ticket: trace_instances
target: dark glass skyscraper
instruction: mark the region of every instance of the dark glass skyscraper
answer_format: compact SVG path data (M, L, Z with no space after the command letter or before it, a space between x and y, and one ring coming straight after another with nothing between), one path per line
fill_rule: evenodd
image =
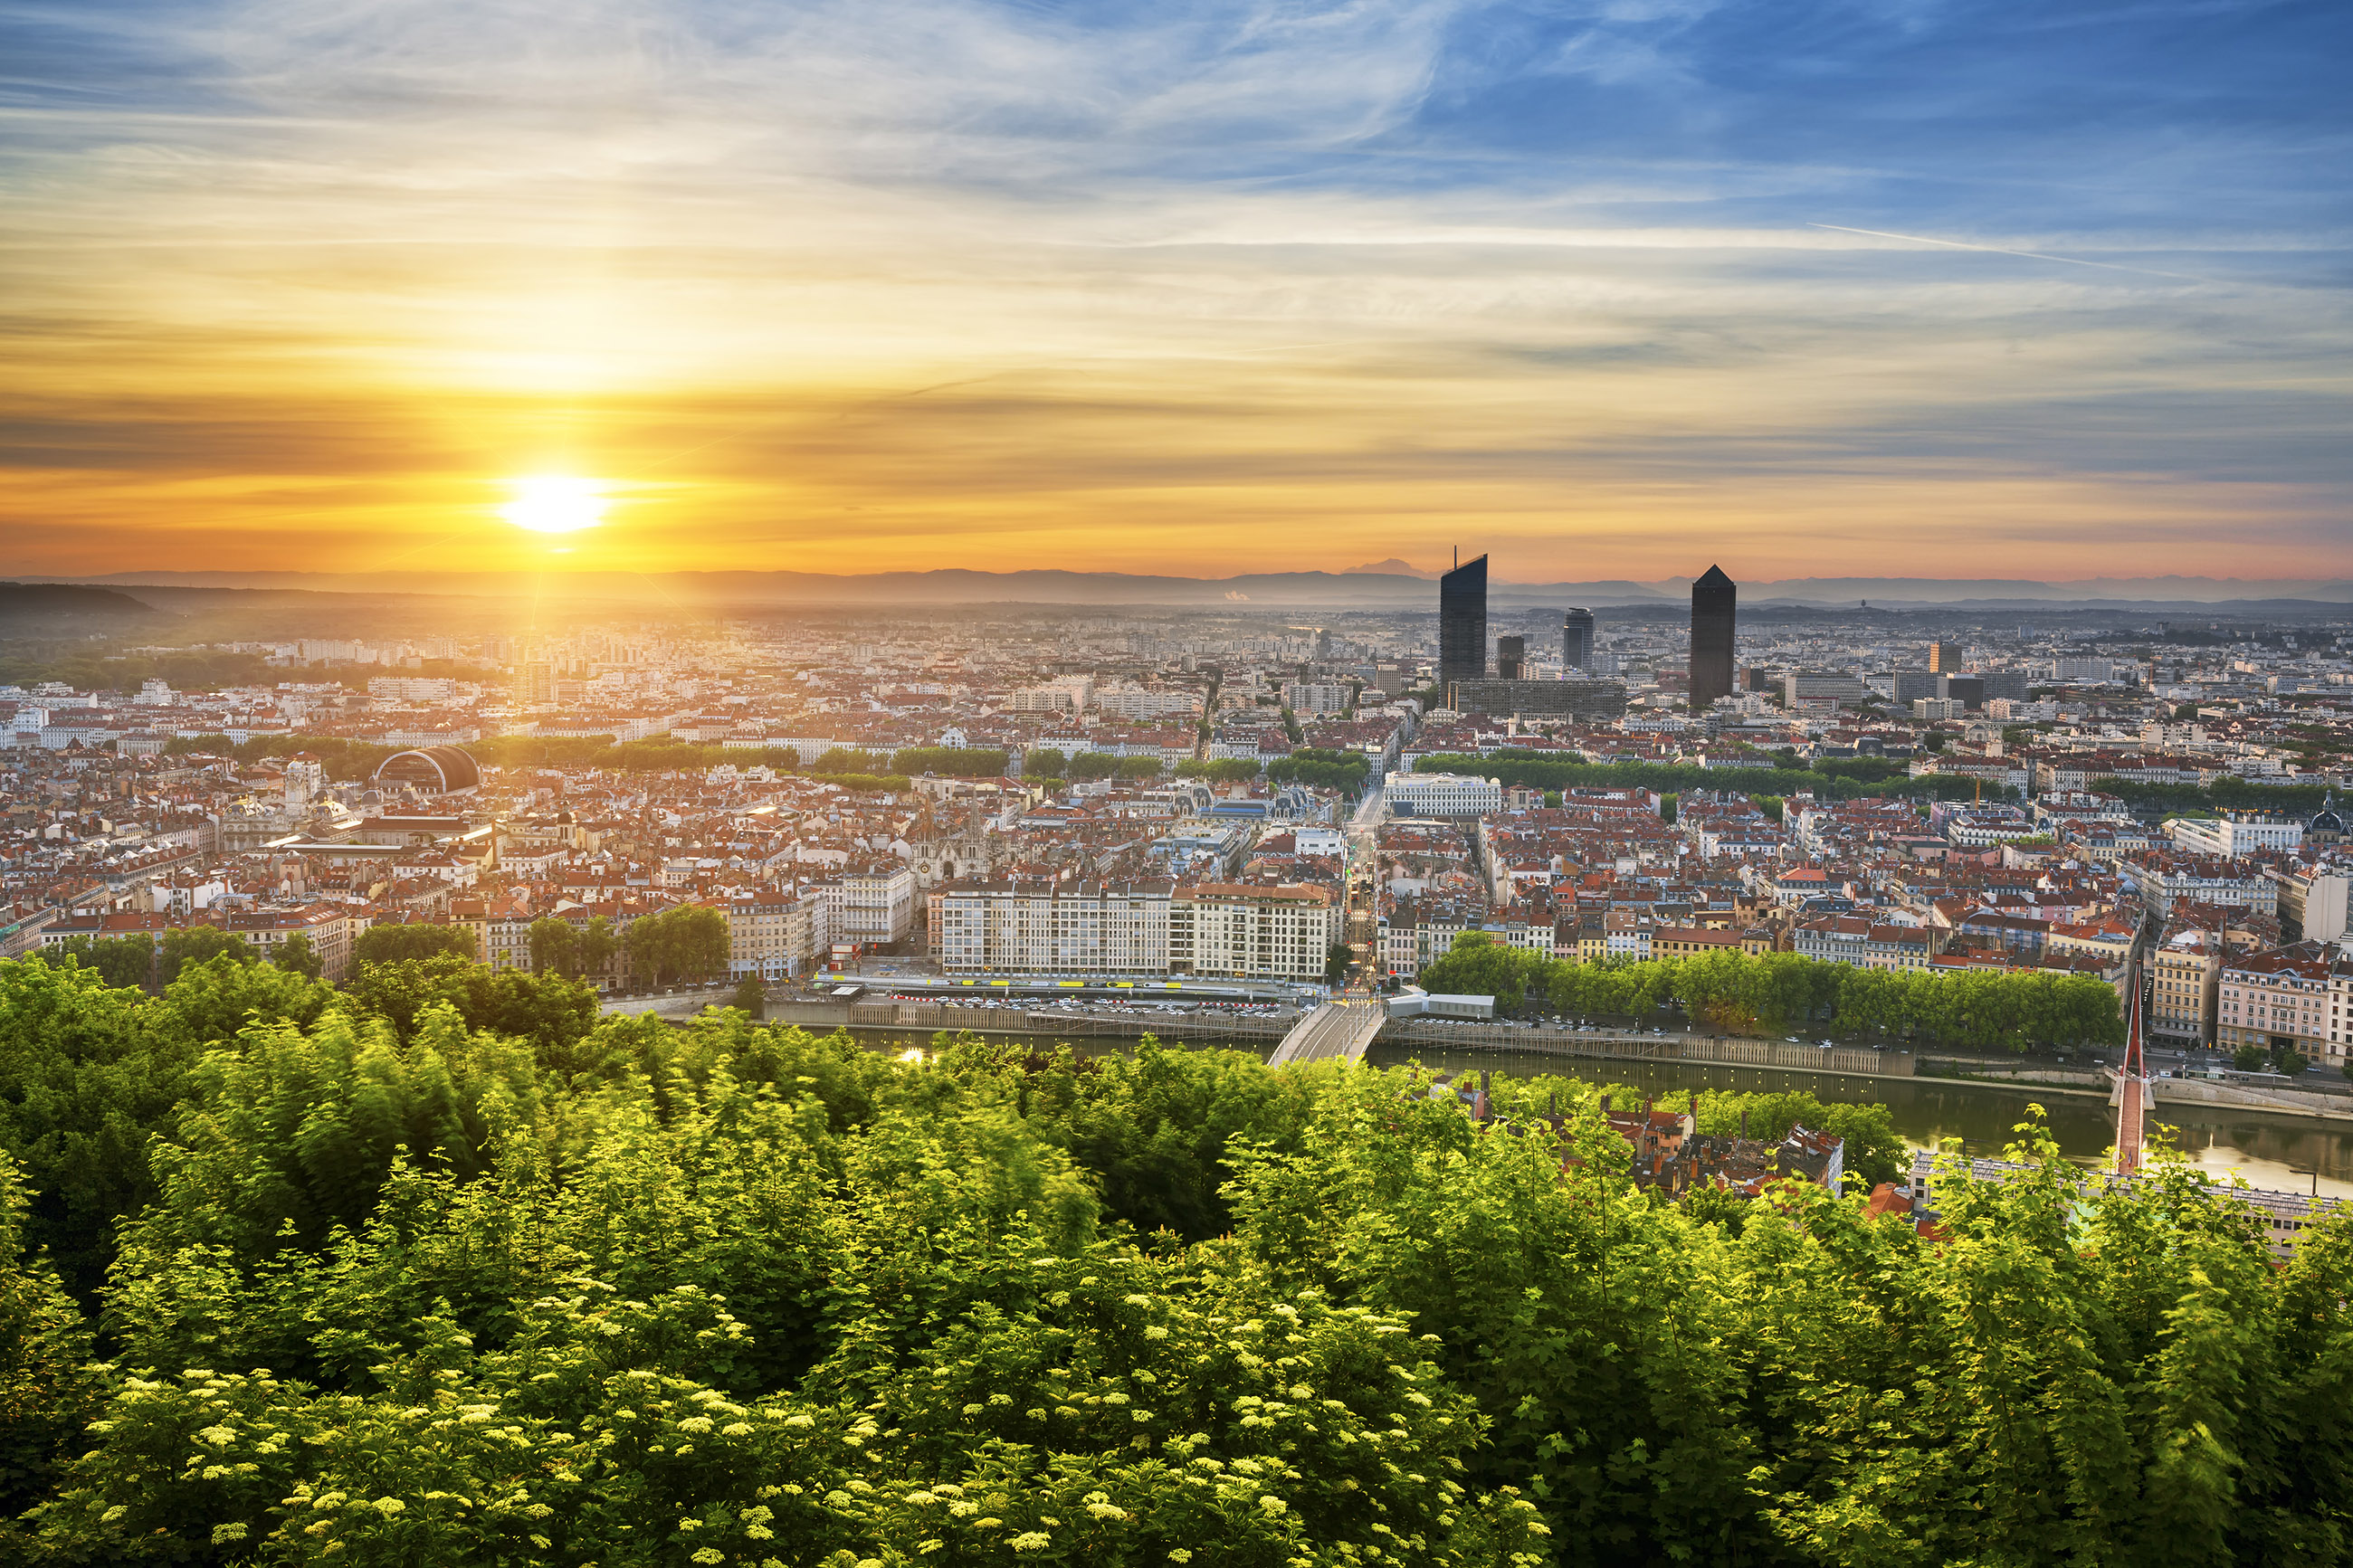
M1595 628L1595 620L1590 608L1572 607L1565 611L1563 638L1565 666L1570 670L1586 670L1590 668Z
M1525 679L1525 640L1524 637L1511 636L1498 638L1496 647L1496 678L1504 680L1520 680Z
M1693 586L1689 661L1690 709L1694 714L1707 710L1718 698L1734 693L1736 586L1719 566L1713 565Z
M1439 683L1441 689L1453 681L1483 679L1487 674L1487 557L1483 555L1472 562L1459 565L1440 578Z

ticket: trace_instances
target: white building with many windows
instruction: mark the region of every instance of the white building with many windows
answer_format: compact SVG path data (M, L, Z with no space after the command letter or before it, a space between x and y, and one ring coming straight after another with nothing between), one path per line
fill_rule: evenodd
M730 931L730 973L735 976L755 975L764 981L781 980L809 972L830 942L826 895L814 889L763 889L750 896L728 900L724 907Z
M1392 816L1476 816L1502 811L1504 791L1499 780L1467 775L1391 772L1386 775L1384 805Z
M903 864L893 863L848 870L823 889L828 942L877 946L898 942L912 931L918 896L914 873Z
M945 973L960 974L1033 974L1076 977L1176 974L1306 982L1322 978L1332 945L1340 941L1345 911L1335 890L1322 887L1286 885L1040 882L959 884L936 889L928 896L932 952Z
M942 887L929 896L931 950L945 973L965 974L1130 975L1165 973L1168 968L1172 884L1165 882L1116 884L1077 882L967 883Z
M2237 858L2260 850L2292 851L2300 846L2306 829L2302 820L2252 813L2226 812L2214 818L2173 818L2165 823L2165 831L2180 848L2195 854Z
M1333 889L1320 886L1200 883L1177 888L1171 907L1168 968L1173 973L1313 982L1324 975L1331 946L1341 941L1344 912Z

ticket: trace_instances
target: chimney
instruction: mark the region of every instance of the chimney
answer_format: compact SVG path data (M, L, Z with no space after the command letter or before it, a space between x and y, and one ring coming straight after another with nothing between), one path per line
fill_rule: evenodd
M1695 1122L1700 1103L1700 1096L1694 1092L1690 1095L1689 1109L1689 1113Z
M1612 1096L1605 1092L1599 1099L1599 1108L1606 1116L1611 1111Z
M1739 1135L1744 1141L1749 1138L1749 1115L1748 1109L1744 1105L1740 1114L1740 1131Z

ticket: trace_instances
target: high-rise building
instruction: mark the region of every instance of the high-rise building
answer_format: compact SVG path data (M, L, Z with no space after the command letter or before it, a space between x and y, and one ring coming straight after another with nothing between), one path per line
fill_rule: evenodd
M1590 608L1572 607L1565 611L1563 635L1565 667L1571 670L1589 670L1593 648L1595 620Z
M1439 683L1441 689L1454 681L1482 679L1487 676L1486 643L1487 556L1482 555L1472 562L1458 565L1440 578L1440 631Z
M1960 647L1956 644L1942 639L1929 643L1927 668L1930 673L1956 674L1959 668Z
M1696 713L1709 709L1717 699L1734 692L1736 586L1719 566L1714 565L1693 584L1689 661L1690 709Z
M1513 636L1499 638L1497 643L1496 677L1504 680L1516 681L1525 679L1525 641L1524 637Z

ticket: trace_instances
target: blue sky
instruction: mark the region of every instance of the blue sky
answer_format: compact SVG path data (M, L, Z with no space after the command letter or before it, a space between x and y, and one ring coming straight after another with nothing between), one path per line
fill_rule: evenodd
M216 562L358 570L480 531L516 474L589 474L610 488L609 521L558 564L1079 565L1219 573L1489 549L1505 577L1662 576L1720 558L1739 576L1840 570L2062 577L2122 570L2315 577L2353 574L2353 334L2347 307L2353 6L2312 5L1814 4L988 5L923 0L802 5L263 0L220 5L0 5L0 511L26 571L111 571Z

